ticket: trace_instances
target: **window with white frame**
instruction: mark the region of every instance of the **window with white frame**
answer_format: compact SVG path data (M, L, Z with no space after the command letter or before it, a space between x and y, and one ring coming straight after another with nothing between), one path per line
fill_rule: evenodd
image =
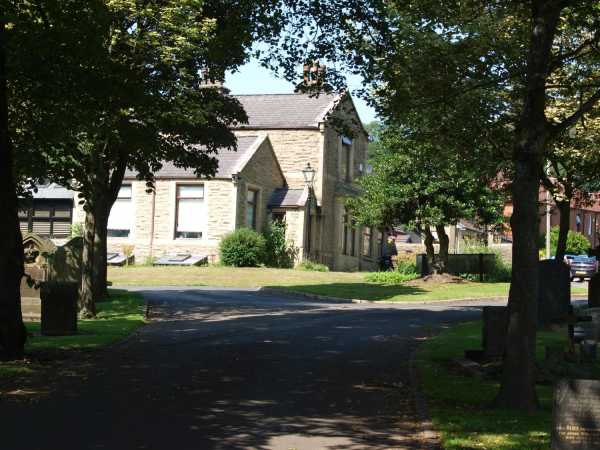
M133 220L132 195L132 185L122 185L117 198L111 209L108 221L107 237L122 237L126 238L130 237Z
M177 185L176 200L176 216L175 237L178 239L201 239L205 230L206 216L204 197L204 185L200 184L192 184L188 185Z

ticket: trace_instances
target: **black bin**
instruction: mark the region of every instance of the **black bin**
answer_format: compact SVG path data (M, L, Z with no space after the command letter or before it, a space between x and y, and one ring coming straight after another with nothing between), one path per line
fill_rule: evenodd
M391 269L392 269L392 256L390 255L384 255L383 257L382 255L381 267L381 271L387 271Z

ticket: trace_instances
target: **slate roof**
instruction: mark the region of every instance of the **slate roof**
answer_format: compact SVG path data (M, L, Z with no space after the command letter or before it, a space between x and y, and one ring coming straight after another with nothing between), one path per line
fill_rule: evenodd
M32 195L34 199L73 199L74 195L73 190L67 189L59 185L54 183L50 183L47 187L38 187L38 193L32 191Z
M220 151L218 155L214 155L218 162L218 167L217 172L213 178L230 178L232 173L237 173L241 171L245 165L267 137L266 135L257 135L253 136L237 136L237 151L224 150ZM155 173L155 178L188 178L193 179L197 178L192 168L188 169L178 168L171 162L163 162L163 166L161 170ZM131 179L136 177L138 172L127 170L124 177L126 179ZM196 146L201 149L203 147Z
M234 129L279 129L318 128L319 122L324 120L324 116L337 104L341 97L339 93L329 94L322 93L317 97L312 97L308 94L292 94L246 95L238 95L232 96L240 101L248 116L250 123L237 125Z
M304 193L305 189L297 189L277 188L268 203L267 207L295 207L299 206L299 203L303 193Z

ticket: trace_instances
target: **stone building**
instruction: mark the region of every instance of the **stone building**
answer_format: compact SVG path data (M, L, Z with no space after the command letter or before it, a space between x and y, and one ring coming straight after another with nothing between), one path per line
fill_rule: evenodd
M136 264L169 253L200 253L208 255L210 263L218 261L218 245L223 234L241 226L249 226L262 233L271 219L285 220L288 225L288 235L295 264L307 258L326 264L331 270L376 270L379 266L385 234L375 229L354 229L344 210L344 201L349 197L363 195L363 190L354 182L366 172L367 135L349 95L345 93L323 94L317 96L305 94L257 95L235 96L247 111L249 122L234 129L238 142L237 152L222 151L218 156L219 164L218 173L211 179L197 178L191 170L183 170L167 163L155 176L155 193L147 195L145 182L137 180L134 173L128 172L109 219L109 252L121 252L124 245L134 245ZM309 191L302 172L309 164L316 170L312 187L311 212L307 212ZM310 255L305 255L307 228L310 220ZM80 206L74 212L74 221L84 222L84 216Z

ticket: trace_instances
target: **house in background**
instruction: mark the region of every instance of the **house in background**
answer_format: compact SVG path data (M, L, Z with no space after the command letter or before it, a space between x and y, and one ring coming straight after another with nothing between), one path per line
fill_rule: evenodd
M333 270L376 270L380 264L385 233L371 228L352 228L353 224L344 210L344 201L349 197L364 195L363 189L353 180L361 177L366 169L367 136L348 93L322 94L318 96L306 94L256 95L235 96L241 103L249 116L249 123L234 129L238 142L237 152L223 151L217 157L219 164L217 175L209 180L195 177L192 169L186 171L167 164L155 175L155 194L147 194L145 182L137 181L135 173L127 172L120 192L109 219L108 251L121 252L124 245L134 245L137 264L170 253L203 253L218 261L218 247L222 236L235 228L249 226L262 233L272 219L285 221L295 264L307 258L325 264ZM308 212L309 189L302 173L308 164L316 170L312 186L310 208ZM334 119L353 130L346 137L332 125ZM83 210L79 205L74 212L73 222L84 222ZM307 226L310 226L310 254L306 253ZM214 88L226 90L221 84L214 84Z

